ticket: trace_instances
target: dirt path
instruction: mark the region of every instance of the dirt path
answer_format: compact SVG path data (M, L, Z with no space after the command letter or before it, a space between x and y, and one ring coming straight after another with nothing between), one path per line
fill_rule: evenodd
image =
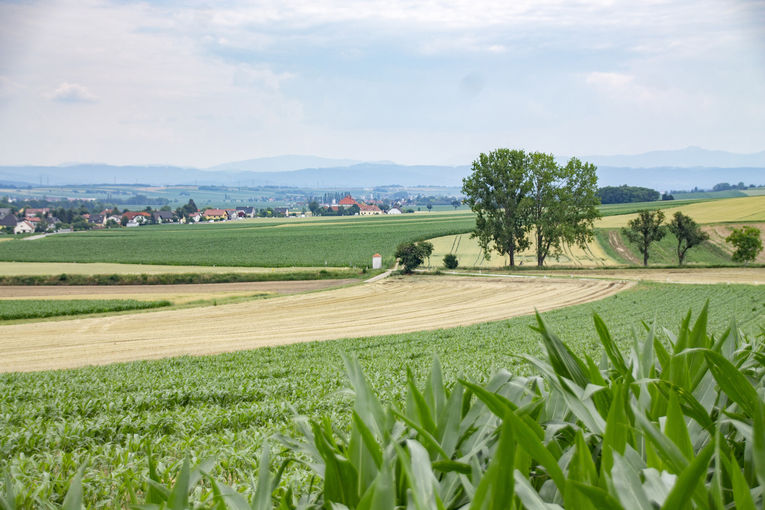
M549 270L542 272L523 272L524 275L566 276L576 278L604 278L621 280L644 281L652 281L666 283L701 284L738 284L765 285L765 268L755 268L694 268L672 269L639 269L591 270L561 271Z
M622 258L633 264L641 265L642 261L629 250L624 243L619 232L617 231L609 231L608 235L609 243L617 252Z
M214 307L151 312L141 314L0 326L0 372L52 369L143 359L153 359L187 354L194 355L210 354L307 341L391 334L460 326L512 317L600 299L629 287L633 283L611 281L538 278L522 279L498 278L426 277L395 277L376 282L317 293L302 294Z

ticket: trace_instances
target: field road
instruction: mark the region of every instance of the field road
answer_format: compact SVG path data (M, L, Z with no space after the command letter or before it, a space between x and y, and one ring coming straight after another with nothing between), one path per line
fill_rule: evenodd
M605 270L590 270L586 269L573 271L561 270L547 270L543 272L531 271L522 273L528 275L566 276L578 278L605 278L622 280L649 281L664 283L697 284L734 284L765 285L765 267L700 268L687 267L670 269L652 268L621 269Z
M460 326L512 317L601 299L631 286L633 282L579 279L446 277L414 276L389 278L377 282L319 292L293 295L226 305L50 322L29 323L0 326L0 372L53 369L182 355L202 355L309 341L391 334Z

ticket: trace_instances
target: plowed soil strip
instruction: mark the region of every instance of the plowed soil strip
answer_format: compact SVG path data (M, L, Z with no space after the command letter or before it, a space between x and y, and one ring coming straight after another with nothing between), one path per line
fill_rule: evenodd
M112 299L116 298L133 299L178 299L187 296L197 299L223 297L261 293L289 294L330 288L358 281L354 279L342 279L338 280L305 280L195 284L161 285L126 285L104 286L0 286L0 299L44 298L49 299Z
M0 372L66 368L123 361L161 358L180 355L203 355L299 342L390 334L454 327L507 318L600 299L630 287L630 282L595 280L578 280L435 277L390 278L392 279L317 293L301 294L228 305L56 322L47 322L0 326Z

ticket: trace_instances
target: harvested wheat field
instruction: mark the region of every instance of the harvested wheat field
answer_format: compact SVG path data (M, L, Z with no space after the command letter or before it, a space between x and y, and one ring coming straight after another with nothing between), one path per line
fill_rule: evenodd
M440 267L445 254L452 253L456 255L462 267L498 268L507 266L509 262L508 256L503 256L493 250L490 259L486 259L476 239L470 238L470 234L459 234L428 239L435 246L429 261L433 267ZM565 246L562 252L557 258L553 255L547 257L545 262L549 267L562 266L593 267L617 266L617 263L606 254L603 248L597 240L593 239L585 249L575 246ZM536 265L536 248L533 236L530 237L531 245L528 249L516 254L516 263L522 265Z
M453 327L507 318L600 299L629 287L633 283L598 280L522 278L423 277L391 278L377 282L315 293L294 295L229 305L53 322L45 322L0 326L0 372L53 369L182 355L203 355L299 342L390 334Z
M765 221L765 195L723 199L681 205L663 210L667 221L671 220L675 212L679 211L689 216L701 224L732 222L752 223ZM608 216L596 221L595 228L618 228L626 226L629 220L636 218L636 214ZM645 208L650 209L650 205Z

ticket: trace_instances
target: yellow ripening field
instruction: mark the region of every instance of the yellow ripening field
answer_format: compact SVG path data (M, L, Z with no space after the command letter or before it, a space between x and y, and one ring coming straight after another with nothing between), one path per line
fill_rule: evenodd
M273 273L318 270L322 269L334 271L351 271L350 268L323 267L319 268L311 267L292 267L274 268L252 267L214 266L188 266L106 263L63 263L33 262L0 262L0 276L42 276L63 274L101 275L118 274L167 274L208 273L214 274L237 273Z
M417 276L393 278L321 292L299 294L233 304L59 321L0 325L0 372L54 369L141 359L155 359L173 356L211 354L301 342L392 334L454 327L508 318L601 299L630 287L634 282L587 279L559 279L528 277L440 277Z
M476 239L471 239L469 234L460 234L456 235L445 236L429 240L435 248L429 262L432 267L443 268L442 261L444 256L449 253L455 253L462 267L495 268L508 266L508 257L499 255L496 251L491 254L490 260L486 260ZM544 263L548 266L608 267L618 264L607 255L598 241L594 239L585 249L575 246L567 246L557 260L550 255ZM536 266L535 244L532 239L532 247L516 255L516 264Z
M668 222L677 210L691 217L698 223L706 224L715 223L738 222L746 223L751 222L765 222L765 195L714 200L680 206L663 210ZM595 223L595 228L617 228L626 226L629 220L635 218L636 214L621 215L605 217Z

